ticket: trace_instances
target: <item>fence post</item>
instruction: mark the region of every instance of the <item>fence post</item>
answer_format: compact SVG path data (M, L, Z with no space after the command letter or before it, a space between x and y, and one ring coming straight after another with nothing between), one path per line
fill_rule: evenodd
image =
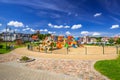
M87 56L87 47L85 47L85 53Z
M116 54L118 54L118 46L116 46Z
M40 44L39 46L39 53L40 51Z
M103 56L104 54L104 45L102 45L103 49Z

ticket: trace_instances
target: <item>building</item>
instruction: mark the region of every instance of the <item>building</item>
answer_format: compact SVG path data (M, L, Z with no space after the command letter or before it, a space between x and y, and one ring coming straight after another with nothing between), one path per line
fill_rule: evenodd
M85 36L80 38L81 43L85 44L90 42L90 38L91 39L89 36Z
M32 41L38 41L39 39L37 35L33 35L32 37Z
M3 32L2 34L1 32L1 37L3 40L4 41L15 41L16 39L20 39L24 42L27 41L31 41L30 34L17 33L13 32L15 33L11 33L7 32L8 33Z

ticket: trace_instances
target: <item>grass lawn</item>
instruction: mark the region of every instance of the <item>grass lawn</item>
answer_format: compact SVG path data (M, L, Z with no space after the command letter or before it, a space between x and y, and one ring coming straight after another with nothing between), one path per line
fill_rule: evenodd
M113 60L107 60L97 61L94 66L97 71L98 71L112 80L120 80L120 55L117 59Z
M6 43L5 42L1 42L3 43L0 43L0 45L3 45L3 47L4 48L0 49L0 54L2 54L10 52L12 50L8 49L6 51ZM14 49L15 48L25 47L25 45L15 45ZM9 44L15 44L15 42L7 42L8 45Z
M12 50L6 50L6 48L2 48L1 50L0 48L0 54L2 54L10 52Z

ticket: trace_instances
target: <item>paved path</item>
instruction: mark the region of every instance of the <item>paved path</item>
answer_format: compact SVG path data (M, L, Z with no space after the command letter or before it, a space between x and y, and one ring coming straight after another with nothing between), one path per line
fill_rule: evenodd
M95 71L93 67L94 63L98 60L109 59L113 59L117 57L117 55L116 54L110 55L79 55L81 56L76 55L72 55L54 54L49 54L37 52L29 51L25 48L19 48L7 54L4 54L0 55L0 80L109 80L109 79L99 73ZM36 60L32 62L28 63L20 63L16 62L17 58L21 58L19 57L24 56L34 57Z
M6 63L0 63L0 80L80 80L80 78L73 77L61 74L58 74L51 72L38 70L34 70L29 68L23 67L25 65L20 63L21 64L19 64L15 62L8 62Z

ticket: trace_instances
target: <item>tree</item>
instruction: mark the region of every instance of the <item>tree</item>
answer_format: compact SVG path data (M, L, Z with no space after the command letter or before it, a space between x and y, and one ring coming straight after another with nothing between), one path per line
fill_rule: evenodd
M101 42L101 38L103 37L98 37L96 38L97 42Z
M112 38L111 38L107 41L111 44L115 43L114 42L114 39Z
M120 44L120 39L119 37L116 41L116 44Z
M0 42L4 41L2 40L4 39L0 38Z
M38 37L40 40L44 40L46 36L47 37L51 35L52 34L39 34Z

